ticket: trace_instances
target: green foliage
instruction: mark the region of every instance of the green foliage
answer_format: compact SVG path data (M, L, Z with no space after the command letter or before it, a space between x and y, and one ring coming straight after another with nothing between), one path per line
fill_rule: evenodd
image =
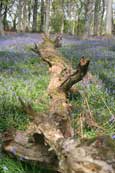
M3 156L1 160L0 158L0 173L54 173L54 172L50 170L46 170L45 168L38 168L40 167L36 164L32 164L22 163L21 161L12 159L6 156Z
M5 157L1 159L0 160L0 173L26 173L24 170L23 166L22 166L21 162L17 161L14 162L13 160L8 158L9 157Z
M74 108L73 117L74 115L75 120L81 112L87 113L86 112L88 111L86 105L84 108L84 100L87 99L90 109L90 110L95 118L99 125L105 129L104 133L109 134L111 137L115 132L115 123L114 119L111 123L111 117L115 117L115 99L114 92L115 92L114 88L115 84L114 79L115 70L114 65L114 59L106 59L100 55L101 56L98 60L95 54L93 58L92 55L92 48L90 51L91 45L87 43L84 43L80 45L71 45L60 48L61 53L66 57L67 57L75 69L79 61L79 57L82 56L84 54L85 56L92 57L91 59L90 68L91 73L93 73L94 77L93 82L88 82L87 84L87 81L78 83L77 87L80 93L80 96L78 92L75 98L72 99L72 103ZM101 133L101 131L88 128L87 128L85 129L84 130L84 136L91 138L92 137L99 133ZM103 48L103 51L107 52L110 51L105 49L107 48ZM73 123L74 128L76 129L76 125L77 124ZM82 51L82 55L81 55L81 51Z
M0 0L0 3L3 3L1 4L5 6L8 5L13 1L11 0Z
M38 112L43 111L47 111L49 98L46 91L48 85L49 77L46 64L40 61L40 59L35 57L25 58L19 58L19 54L17 52L15 57L11 58L13 57L7 51L0 51L0 58L7 57L11 56L9 59L6 58L0 61L0 133L8 128L15 127L18 129L25 129L29 121L28 116L22 111L21 106L19 102L18 97L19 96L27 102L31 103L32 105ZM90 109L92 112L99 125L105 129L105 133L111 136L115 134L115 121L110 121L111 117L115 115L115 107L114 85L114 75L115 71L114 64L114 59L106 59L101 54L101 58L97 58L97 55L94 55L90 45L85 41L78 45L71 45L65 46L59 49L62 54L66 57L75 69L79 61L79 57L84 54L89 57L92 57L90 66L90 70L93 74L94 78L93 82L80 82L77 86L79 93L76 93L76 96L70 96L73 106L74 110L72 114L75 120L81 112L85 112L87 108L84 105L84 101L87 97L87 99ZM19 161L10 159L10 158L0 154L0 173L41 173L52 172L49 170L41 169L37 166L24 164ZM90 138L95 137L95 135L101 133L99 129L93 129L86 127L84 130L84 136ZM101 48L101 52L106 53L110 51L105 48ZM76 132L76 124L74 120L73 125ZM29 47L31 46L26 47L26 52L29 52ZM14 58L18 56L18 59ZM100 47L99 50L100 53Z
M18 100L18 96L20 96L28 102L32 102L33 107L39 111L42 111L47 109L47 103L48 97L46 93L45 92L48 82L48 75L46 71L46 67L45 65L40 63L36 58L30 58L30 59L22 61L15 63L13 61L5 62L6 61L1 62L2 74L1 72L0 79L0 116L1 114L0 123L0 131L2 131L10 127L15 127L20 129L24 129L29 120L28 119L26 115L22 112L21 107L21 106ZM38 99L42 97L42 103L35 104L34 102L38 102L35 100L40 100Z
M52 31L55 32L60 32L61 30L61 26L62 16L63 18L62 14L57 12L56 14L55 12L55 16L54 14L51 19Z
M77 21L75 29L75 33L80 36L82 36L82 35L85 31L84 32L85 21L86 20L82 19L78 21Z
M32 104L33 108L38 111L47 111L48 103L48 96L46 92L46 89L48 84L48 80L49 76L47 72L47 66L37 58L36 58L30 57L32 58L24 59L16 59L12 60L8 59L9 60L3 59L0 63L0 132L2 132L7 129L14 127L21 130L27 129L26 128L29 122L29 118L28 117L22 110L20 103L17 96L21 96L23 100ZM38 166L23 164L19 161L13 160L8 157L4 155L1 156L1 152L0 155L0 173L44 173L48 172L52 172L44 169L40 169ZM5 57L9 56L9 53L5 51L0 51L0 57L7 56ZM26 49L27 53L30 49Z

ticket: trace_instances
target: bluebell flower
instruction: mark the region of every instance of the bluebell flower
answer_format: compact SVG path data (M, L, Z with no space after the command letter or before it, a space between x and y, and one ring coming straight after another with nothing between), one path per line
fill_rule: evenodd
M109 123L114 123L115 121L115 116L113 115L112 115L109 120Z
M115 139L115 135L112 135L112 139Z

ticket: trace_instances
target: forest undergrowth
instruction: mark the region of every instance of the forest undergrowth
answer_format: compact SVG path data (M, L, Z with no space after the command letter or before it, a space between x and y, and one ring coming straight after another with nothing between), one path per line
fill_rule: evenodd
M93 40L81 40L64 38L63 45L59 50L70 62L75 68L80 58L83 54L91 59L89 73L93 74L91 76L90 74L91 80L84 80L77 84L78 91L75 96L70 95L73 106L73 125L75 133L75 137L79 137L78 128L79 124L77 122L78 116L85 115L88 111L95 118L100 128L90 128L84 125L84 127L82 130L82 137L87 138L91 138L99 134L105 134L110 135L113 140L115 140L115 39ZM28 116L22 111L21 106L18 99L19 96L23 98L27 102L31 103L35 110L40 111L47 111L48 107L49 98L46 92L49 80L49 76L46 64L41 61L30 49L33 43L37 41L35 35L17 36L12 38L4 39L0 39L0 104L0 133L10 128L14 128L22 130L26 128L29 121ZM4 154L0 153L0 173L35 173L46 172L46 169L39 169L39 167L28 165L21 162L21 160L13 160Z

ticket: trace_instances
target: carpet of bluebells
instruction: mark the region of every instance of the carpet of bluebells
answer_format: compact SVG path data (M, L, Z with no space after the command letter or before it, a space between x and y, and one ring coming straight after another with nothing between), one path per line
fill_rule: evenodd
M0 133L9 128L13 128L14 127L21 130L25 129L29 121L28 116L22 111L21 106L18 99L19 96L27 102L31 103L34 108L35 109L40 112L48 109L48 104L49 98L46 91L47 89L49 79L48 68L46 64L41 61L40 57L31 51L31 49L34 43L38 43L39 44L42 40L40 34L12 34L0 37ZM84 55L91 59L90 67L89 71L93 74L93 83L85 80L76 85L81 93L75 97L71 96L71 101L73 104L74 110L73 115L75 119L78 117L81 112L86 110L86 107L83 105L85 99L88 103L88 108L92 113L99 125L105 129L104 133L109 134L114 141L115 139L115 38L108 39L104 38L92 38L88 40L79 40L70 36L65 36L63 40L63 47L58 50L71 62L75 69L80 57ZM7 156L0 153L0 173L33 173L48 172L48 170L41 170L37 168L30 165L25 164L20 161L15 161L11 159ZM85 128L84 131L84 136L89 138L93 137L99 133L103 133L96 129ZM74 123L74 127L76 128L76 124Z

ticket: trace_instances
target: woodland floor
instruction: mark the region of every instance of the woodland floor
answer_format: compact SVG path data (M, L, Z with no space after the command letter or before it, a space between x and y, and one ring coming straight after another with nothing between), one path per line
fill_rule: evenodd
M30 50L34 43L40 43L42 40L40 34L11 34L0 38L0 132L3 132L5 129L14 127L18 129L25 129L27 124L29 120L26 115L22 112L20 104L18 100L19 95L27 101L32 102L33 107L39 111L47 110L48 96L46 90L48 85L49 75L47 71L47 65L40 60L37 55ZM87 108L83 106L84 100L87 99L91 111L99 124L106 129L106 134L109 134L115 141L115 38L108 39L101 37L90 38L89 40L81 40L73 37L65 35L63 41L63 46L58 50L73 64L74 68L78 62L80 57L84 55L90 58L91 62L89 71L94 75L94 80L91 82L84 81L77 84L79 90L81 94L71 98L71 103L72 101L74 109L73 113L74 119L83 111ZM0 153L0 173L29 173L30 169L30 173L47 172L45 169L41 170L35 167L23 164L19 161L15 161L4 155ZM90 138L101 132L101 131L84 128L84 136ZM73 125L76 132L76 124L74 121Z

